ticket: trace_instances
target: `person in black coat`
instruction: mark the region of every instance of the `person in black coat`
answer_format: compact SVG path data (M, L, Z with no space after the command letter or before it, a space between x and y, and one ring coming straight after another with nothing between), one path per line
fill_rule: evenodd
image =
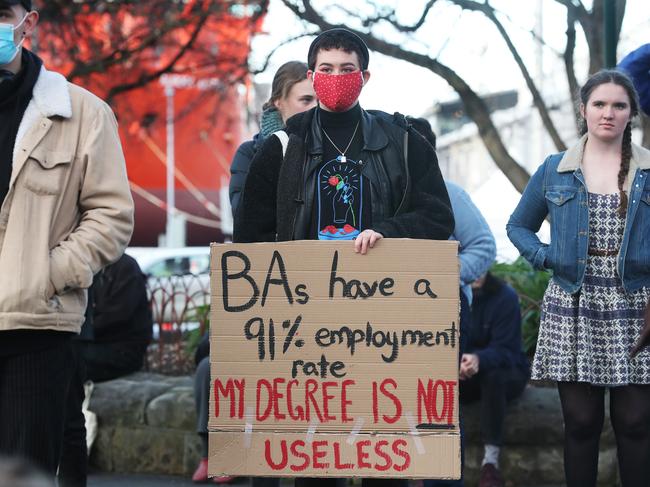
M146 289L146 278L135 259L125 253L119 260L96 274L89 292L92 294L85 323L78 338L82 357L87 373L87 378L95 382L110 380L135 372L141 369L147 348L152 338L153 320Z
M315 94L310 82L306 77L308 68L305 63L297 61L289 61L281 66L277 71L273 79L270 98L263 106L263 110L260 122L260 131L252 139L241 144L237 150L231 164L231 177L229 187L230 201L233 215L237 213L242 193L251 162L255 154L269 135L284 128L287 119L295 114L313 107L316 102Z
M253 157L242 200L235 216L233 240L237 242L266 242L310 239L329 240L354 240L355 250L363 254L381 238L447 239L453 231L454 221L450 203L434 150L410 125L404 116L362 110L357 97L369 79L367 46L359 37L345 29L332 29L321 34L312 43L309 53L309 79L313 82L319 102L318 107L296 115L287 121L288 144L285 151L278 137L269 137Z
M309 77L313 84L319 103L318 107L296 115L287 121L288 144L284 147L279 137L268 137L253 158L235 220L233 240L237 242L268 242L298 240L352 240L355 251L365 255L381 238L413 238L446 240L454 229L454 220L448 196L433 148L416 132L411 131L409 121L403 116L362 110L358 102L359 93L371 77L368 68L369 52L362 39L349 30L338 28L322 32L311 44L308 55ZM316 487L337 485L342 479L298 479L294 485ZM409 484L405 479L363 479L363 486L400 486Z

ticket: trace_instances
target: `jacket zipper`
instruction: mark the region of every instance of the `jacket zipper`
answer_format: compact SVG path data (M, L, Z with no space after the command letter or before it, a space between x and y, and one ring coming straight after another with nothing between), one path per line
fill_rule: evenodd
M410 174L408 166L408 129L404 136L404 165L406 177L406 187L401 201L394 215L395 216L399 215L401 209L405 202L407 196L410 190Z
M309 156L305 153L305 157L302 164L300 174L300 183L298 186L298 196L294 200L296 207L294 211L292 222L292 226L291 239L295 241L296 221L297 221L298 205L304 205L303 192L305 184L304 178L305 168Z

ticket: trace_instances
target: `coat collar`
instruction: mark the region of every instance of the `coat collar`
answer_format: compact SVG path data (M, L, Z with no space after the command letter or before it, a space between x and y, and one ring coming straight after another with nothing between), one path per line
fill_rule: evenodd
M60 73L52 72L42 67L33 91L32 99L36 107L41 114L46 117L58 116L69 119L72 115L71 99L67 80Z
M557 172L571 172L580 168L583 156L585 144L587 140L587 135L585 133L577 143L565 152L557 167ZM650 169L650 151L633 143L632 146L632 157L630 163L630 171L634 171L637 169L646 170Z
M39 139L44 136L47 130L45 126L52 121L48 120L39 130L39 123L43 118L47 119L57 116L64 118L72 118L72 107L70 91L67 80L61 74L49 71L42 66L39 75L32 92L32 97L26 109L18 129L13 150L13 160L14 170L12 174L12 183L25 160ZM19 150L24 140L31 139L31 147L23 147L23 154L19 158Z
M367 151L378 151L385 147L388 143L388 137L376 117L361 108L361 123L360 127L363 138L363 145L362 150ZM308 123L310 128L307 133L307 147L310 154L322 154L323 150L322 145L322 130L320 120L316 112L317 107L307 112L304 112L304 121Z

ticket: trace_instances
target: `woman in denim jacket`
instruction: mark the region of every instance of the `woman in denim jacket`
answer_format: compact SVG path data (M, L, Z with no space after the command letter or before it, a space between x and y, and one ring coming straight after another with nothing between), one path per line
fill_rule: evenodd
M604 395L607 388L610 392L610 415L617 442L619 467L623 487L650 486L650 350L647 346L650 339L650 247L647 243L650 229L650 152L631 143L631 120L638 112L638 97L630 80L621 71L605 70L593 75L582 88L580 112L584 120L584 134L577 145L563 153L549 156L531 179L507 225L509 239L535 268L553 270L553 278L544 296L539 337L532 372L532 379L557 381L565 424L565 474L568 487L588 487L596 485L599 443L604 417ZM551 223L551 244L543 244L535 234L548 215Z

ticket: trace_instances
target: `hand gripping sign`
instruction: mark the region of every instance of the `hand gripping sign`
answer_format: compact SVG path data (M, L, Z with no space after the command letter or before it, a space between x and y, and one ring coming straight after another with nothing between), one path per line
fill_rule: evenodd
M460 478L460 442L458 419L459 278L456 242L400 239L383 239L366 255L355 254L349 241L336 243L312 241L250 244L213 244L211 250L211 380L209 473L215 475L295 476L310 477Z

